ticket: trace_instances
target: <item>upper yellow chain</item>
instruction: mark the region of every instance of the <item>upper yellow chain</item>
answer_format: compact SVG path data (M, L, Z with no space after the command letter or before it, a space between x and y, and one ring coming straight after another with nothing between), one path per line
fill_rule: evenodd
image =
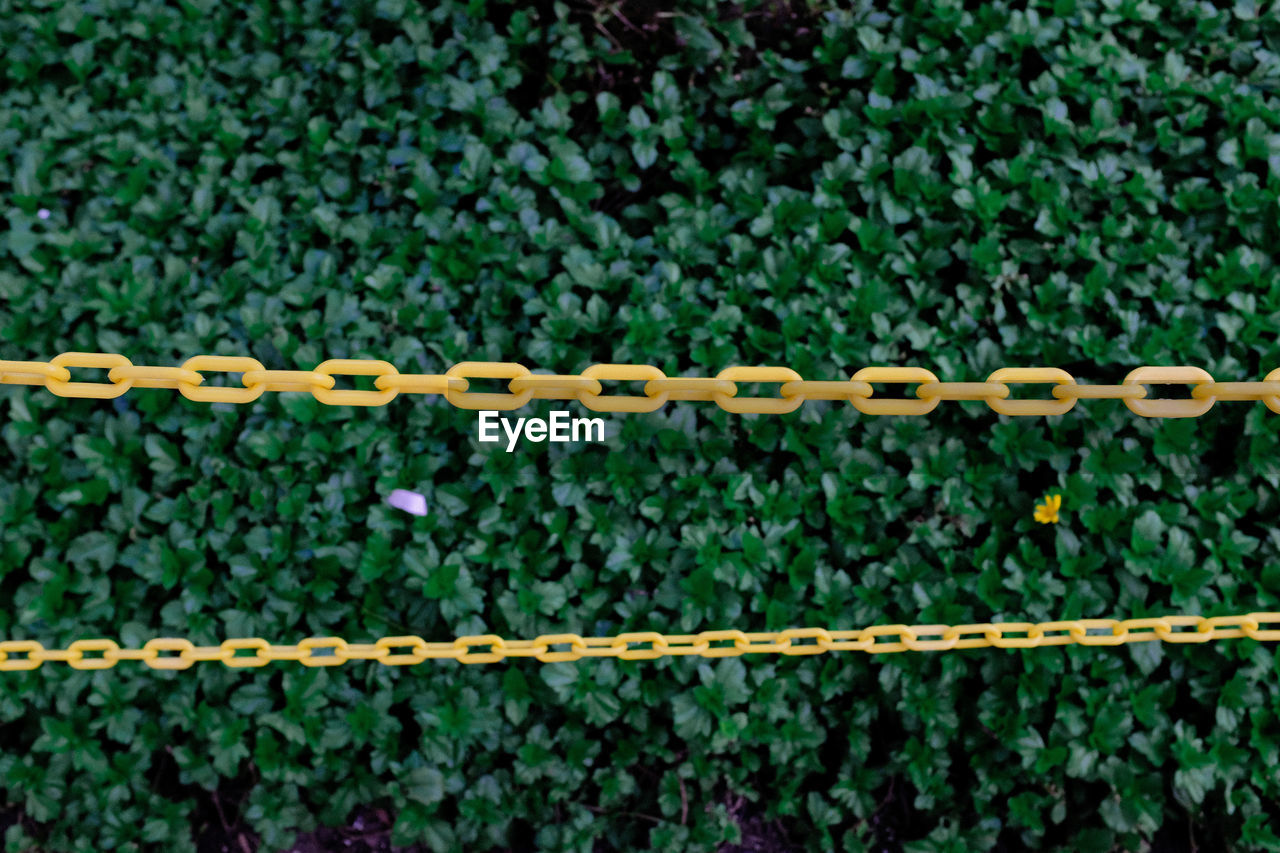
M1262 401L1272 411L1280 414L1280 367L1260 382L1217 382L1204 369L1188 366L1144 366L1131 371L1120 385L1079 385L1069 373L1057 368L1001 368L980 383L942 382L929 370L912 367L866 367L842 381L812 381L785 367L730 366L713 377L668 377L655 366L596 363L577 375L535 374L521 364L509 362L467 362L456 364L443 374L403 374L387 361L373 360L329 359L311 371L267 370L254 358L201 355L189 359L180 367L136 366L121 354L71 352L58 355L48 362L0 361L0 384L40 385L63 397L116 398L134 387L176 389L188 399L203 402L248 403L266 391L310 393L324 405L382 406L401 393L440 394L456 407L477 410L513 410L535 399L574 399L590 410L605 412L653 412L672 400L711 401L729 412L782 414L794 411L808 400L847 401L865 415L921 415L931 412L941 400L983 400L999 414L1019 416L1060 415L1071 410L1079 399L1122 399L1130 410L1143 417L1197 417L1208 411L1216 401ZM1050 400L1008 400L1010 383L1056 383ZM1193 383L1190 399L1148 399L1144 384ZM918 384L916 398L874 398L871 383ZM737 397L738 382L780 383L779 397ZM604 395L601 381L645 381L644 396ZM375 376L376 391L334 390L337 375ZM240 372L242 387L201 387L204 371ZM68 367L108 368L109 383L71 382ZM509 393L468 392L468 378L508 379Z
M187 669L195 663L218 661L229 667L261 667L272 661L295 661L307 666L336 666L355 659L375 660L385 665L412 665L431 659L449 659L469 664L495 663L510 657L531 657L543 662L573 661L588 657L612 657L631 660L676 656L726 657L757 653L812 655L835 651L860 651L873 654L913 651L942 651L986 647L1025 649L1070 644L1109 646L1157 640L1174 643L1201 643L1222 639L1248 638L1260 641L1280 641L1280 628L1262 628L1266 623L1280 624L1280 613L1257 613L1233 616L1172 615L1122 620L1088 619L1033 623L988 623L961 625L887 625L848 630L802 628L748 634L738 630L705 631L695 635L665 635L653 632L624 633L610 637L584 637L574 634L541 635L532 640L507 640L495 635L462 636L450 642L428 642L417 636L384 637L371 644L354 644L337 637L311 638L294 645L272 645L260 638L229 639L216 646L198 646L182 638L155 638L138 649L123 649L110 639L77 640L63 650L47 649L35 641L0 641L0 671L37 669L45 662L63 662L76 669L107 669L124 660L140 660L153 669ZM896 641L880 642L880 637L897 637Z

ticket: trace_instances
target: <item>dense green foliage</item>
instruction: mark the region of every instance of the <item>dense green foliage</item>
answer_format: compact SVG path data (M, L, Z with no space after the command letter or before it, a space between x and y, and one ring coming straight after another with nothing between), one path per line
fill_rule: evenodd
M1059 365L1086 382L1115 382L1139 364L1195 364L1222 380L1257 380L1279 364L1280 287L1270 253L1278 243L1280 27L1274 7L1136 2L866 3L838 12L814 5L433 3L0 0L0 192L0 359L47 359L62 351L120 351L139 364L176 364L195 354L253 355L270 368L307 369L330 357L384 358L407 372L436 372L462 360L511 360L562 374L599 362L650 362L673 374L707 375L733 364L787 364L808 378L837 379L866 364L923 365L947 380L978 381L999 366ZM502 634L925 623L1280 610L1278 419L1260 404L1221 403L1199 420L1143 420L1115 401L1083 402L1061 418L1003 418L980 403L944 403L927 418L873 417L824 402L785 416L734 416L702 403L673 403L655 415L611 415L605 445L478 444L475 413L408 396L382 408L326 407L301 394L270 394L247 406L195 404L168 390L133 390L113 403L0 388L0 635L61 645L78 638L263 637ZM60 665L3 676L0 694L0 818L10 851L183 850L225 835L283 851L297 834L385 810L394 842L432 849L877 850L1280 848L1280 669L1271 646L1232 640L1211 645L796 658L305 668L75 671ZM423 491L432 514L417 519L382 503L393 487ZM1035 524L1032 506L1050 489L1065 495L1060 525Z

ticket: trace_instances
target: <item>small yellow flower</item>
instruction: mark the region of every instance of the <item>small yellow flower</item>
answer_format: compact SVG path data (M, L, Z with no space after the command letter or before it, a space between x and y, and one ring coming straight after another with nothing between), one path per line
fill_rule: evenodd
M1049 495L1044 504L1036 506L1034 514L1035 520L1042 523L1057 523L1059 520L1058 512L1061 506L1061 495Z

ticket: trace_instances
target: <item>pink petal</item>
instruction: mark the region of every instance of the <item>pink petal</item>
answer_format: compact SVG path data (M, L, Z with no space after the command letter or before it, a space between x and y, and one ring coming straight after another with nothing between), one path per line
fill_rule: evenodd
M399 489L395 489L388 498L388 503L392 506L418 516L424 516L428 513L425 497L417 492Z

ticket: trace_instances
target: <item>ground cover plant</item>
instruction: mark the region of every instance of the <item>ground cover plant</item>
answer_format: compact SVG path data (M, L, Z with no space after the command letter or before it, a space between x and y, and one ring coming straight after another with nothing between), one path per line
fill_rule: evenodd
M0 359L45 360L63 351L122 352L138 364L178 364L194 354L251 355L273 369L308 369L328 358L382 358L406 372L436 372L462 360L504 360L567 374L599 361L655 364L669 374L708 375L734 364L782 364L823 380L872 364L923 366L949 381L980 381L999 366L1062 366L1084 382L1116 382L1140 364L1200 365L1221 381L1258 380L1280 364L1276 275L1280 37L1274 5L1132 2L762 4L591 2L0 2L0 192ZM1196 420L1143 420L1117 401L1084 401L1059 418L1002 418L980 403L943 403L928 417L875 417L823 402L784 416L738 416L701 403L673 403L653 415L610 415L603 445L478 444L475 413L411 396L381 408L325 407L306 395L268 394L248 406L196 404L171 391L136 389L114 401L59 398L40 388L0 388L0 635L60 646L82 637L264 638L501 635L1003 621L1280 610L1277 417L1260 404L1221 403ZM0 819L8 851L417 849L422 850L1279 850L1280 671L1273 646L1224 643L910 654L380 667L150 670L140 665L4 673L0 693ZM416 518L384 504L395 487L423 492L431 512ZM1037 524L1033 505L1050 491L1064 495L1059 523Z

